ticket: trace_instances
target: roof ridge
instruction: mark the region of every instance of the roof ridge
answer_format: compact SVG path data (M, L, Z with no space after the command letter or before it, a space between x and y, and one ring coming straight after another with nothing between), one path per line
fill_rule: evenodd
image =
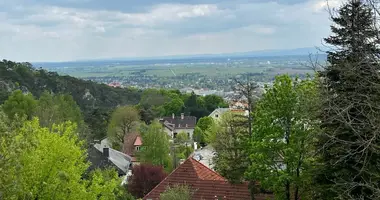
M186 161L180 165L170 173L158 184L152 189L150 189L152 190L143 197L147 196L158 187L163 183L164 183L164 181L179 169L182 167L180 166L184 166L183 165Z
M213 170L208 167L202 163L198 161L192 157L190 157L190 159L201 165L201 166L212 173L221 178L225 181L227 180L222 176ZM205 179L201 179L198 175L198 171L194 168L194 164L193 167L195 171L196 172L199 179L203 180Z

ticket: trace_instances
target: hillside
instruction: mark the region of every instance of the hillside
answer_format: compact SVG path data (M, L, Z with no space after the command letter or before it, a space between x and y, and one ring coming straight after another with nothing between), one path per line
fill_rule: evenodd
M19 89L31 92L34 96L39 97L42 92L46 90L55 93L67 93L73 96L74 99L84 112L97 108L112 108L118 105L137 104L140 98L140 91L127 88L115 88L105 85L68 76L61 76L54 72L49 72L42 69L36 69L29 63L17 63L5 60L0 61L0 105L12 90Z
M4 60L0 62L0 105L4 102L12 91L19 89L25 92L30 92L37 98L45 91L49 91L55 93L63 93L70 94L80 107L84 115L85 120L93 131L97 131L104 132L106 127L102 127L103 130L99 130L98 124L103 120L108 120L108 116L111 110L118 105L125 105L138 104L141 97L141 91L127 88L116 88L110 87L104 84L100 84L95 82L83 80L69 76L61 76L54 72L49 72L43 69L36 69L29 63L20 63ZM106 133L98 133L102 135Z

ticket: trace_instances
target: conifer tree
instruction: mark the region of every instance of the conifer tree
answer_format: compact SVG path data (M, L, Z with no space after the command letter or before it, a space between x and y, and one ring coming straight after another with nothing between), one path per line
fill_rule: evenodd
M378 33L374 27L373 11L367 3L357 0L350 0L338 10L337 16L332 16L333 25L331 27L332 35L324 39L326 43L332 46L333 50L328 52L328 65L324 71L320 73L321 78L322 106L320 118L322 131L318 139L319 155L321 165L316 172L315 181L321 186L316 190L315 199L377 199L380 195L380 175L379 171L380 161L380 82L378 56L380 51L378 47L379 43L377 39Z

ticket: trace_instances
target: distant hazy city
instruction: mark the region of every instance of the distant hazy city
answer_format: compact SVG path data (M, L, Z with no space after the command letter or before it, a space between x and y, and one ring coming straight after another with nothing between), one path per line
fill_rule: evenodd
M76 62L48 63L33 63L35 67L41 67L51 71L55 71L62 75L68 75L106 84L113 87L131 87L140 89L153 88L178 89L184 93L194 92L198 95L203 96L213 94L221 96L227 96L231 94L234 80L239 78L242 74L248 74L263 88L265 84L269 84L277 74L288 74L292 76L304 77L308 74L312 74L311 59L318 59L319 62L324 62L326 56L320 55L311 57L305 53L304 55L266 56L230 56L188 58L133 60L80 61Z

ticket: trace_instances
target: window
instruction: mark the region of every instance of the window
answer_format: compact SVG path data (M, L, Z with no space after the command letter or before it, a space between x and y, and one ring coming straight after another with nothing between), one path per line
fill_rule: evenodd
M187 136L188 134L188 138L190 138L190 133L188 131Z
M216 114L215 117L218 118L219 116L220 115Z
M173 138L176 138L177 134L176 131L173 135Z
M140 146L136 146L136 151L140 151Z

